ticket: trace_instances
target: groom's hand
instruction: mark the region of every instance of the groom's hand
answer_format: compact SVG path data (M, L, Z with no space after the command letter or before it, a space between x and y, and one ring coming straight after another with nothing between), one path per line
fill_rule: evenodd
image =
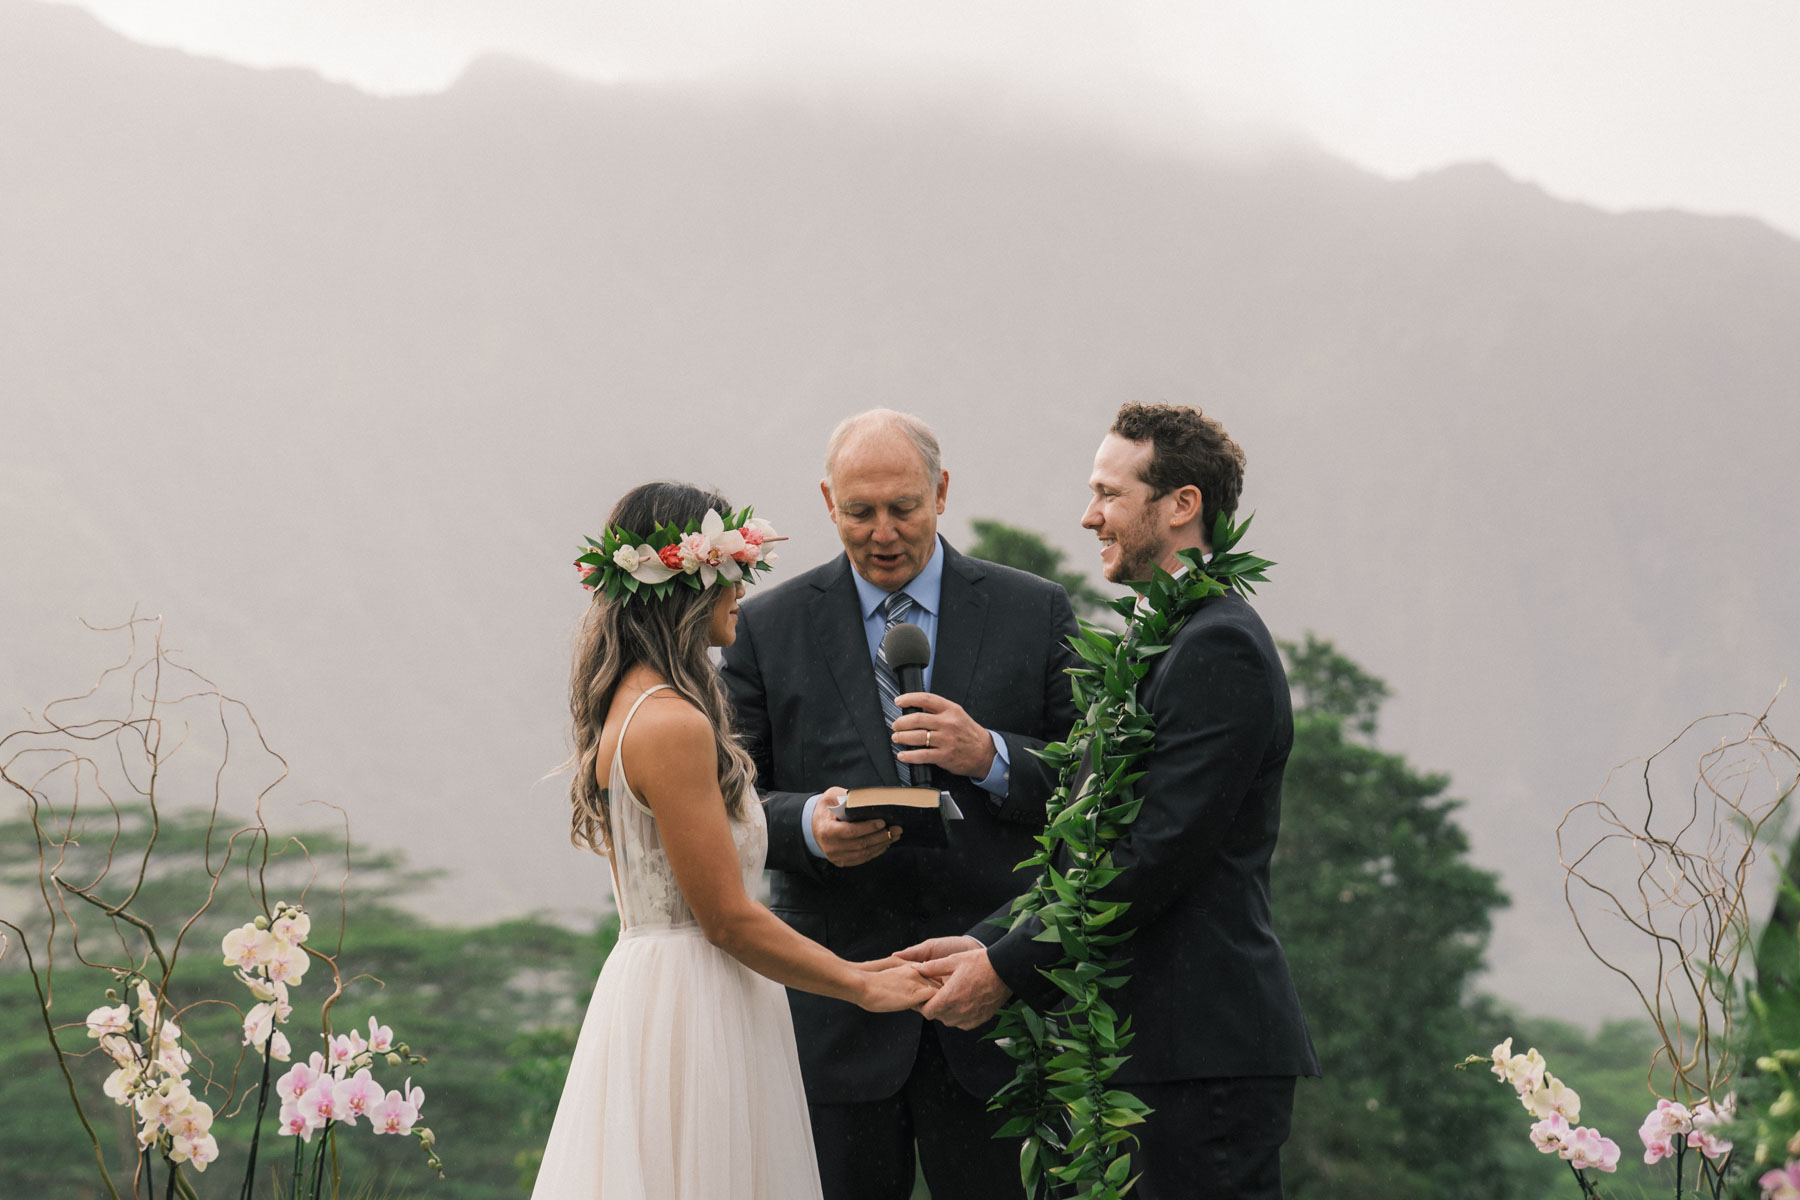
M924 962L918 969L928 978L939 980L939 992L919 1008L921 1015L959 1029L974 1029L987 1022L1011 996L1010 988L994 972L985 947L976 942L975 948L962 950Z
M897 841L902 831L898 827L888 828L883 820L848 822L837 819L836 812L847 792L843 787L833 787L822 793L820 802L813 807L812 832L827 861L838 867L851 867L863 864L881 855Z

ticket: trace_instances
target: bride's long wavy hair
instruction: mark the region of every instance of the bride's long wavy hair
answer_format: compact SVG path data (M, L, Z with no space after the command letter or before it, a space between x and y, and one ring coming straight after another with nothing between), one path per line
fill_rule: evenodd
M735 820L745 814L744 796L754 776L754 763L734 739L728 698L708 653L708 630L718 595L716 587L698 590L678 585L660 599L643 592L613 600L597 590L579 628L570 681L573 751L571 842L605 854L611 797L595 772L603 725L621 679L634 665L643 664L707 715L714 734L718 780L729 813ZM618 501L607 524L646 535L662 524L683 525L700 520L709 508L725 516L733 510L721 495L682 483L654 482L635 487Z

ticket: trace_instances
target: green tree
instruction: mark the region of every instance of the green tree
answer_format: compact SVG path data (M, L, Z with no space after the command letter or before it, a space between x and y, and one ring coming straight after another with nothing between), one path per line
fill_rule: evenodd
M977 538L968 551L972 556L1023 570L1060 584L1068 594L1077 615L1092 618L1107 611L1110 598L1091 584L1082 572L1062 568L1066 553L1048 544L1041 534L989 519L975 519L970 524Z
M1496 1041L1486 1004L1470 992L1483 958L1492 912L1508 903L1493 874L1472 866L1445 775L1420 772L1373 744L1387 685L1310 633L1302 644L1282 643L1295 701L1295 746L1284 778L1282 835L1272 867L1277 919L1324 1070L1323 1081L1301 1081L1285 1166L1292 1200L1434 1200L1447 1196L1502 1198L1517 1195L1524 1181L1506 1166L1519 1108L1511 1094L1451 1071L1452 1064Z

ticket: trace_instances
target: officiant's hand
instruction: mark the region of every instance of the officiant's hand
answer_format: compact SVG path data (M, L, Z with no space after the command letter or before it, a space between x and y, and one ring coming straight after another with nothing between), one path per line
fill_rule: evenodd
M901 749L898 759L909 764L933 764L952 774L975 779L983 779L992 768L995 752L993 740L987 729L977 722L958 704L930 692L911 692L896 696L896 704L902 709L917 709L922 711L904 713L894 721L892 741Z
M959 1029L974 1029L986 1023L1011 996L1010 989L993 970L986 948L977 943L975 947L932 959L920 965L919 970L928 977L940 981L940 990L920 1008L921 1015Z
M955 935L931 938L896 952L892 957L899 960L923 964L964 951L982 948L982 942L970 935Z
M902 830L898 827L889 828L881 819L856 822L840 821L835 814L847 793L844 787L832 787L821 794L821 801L813 807L812 832L827 861L838 867L853 867L877 858L899 840Z

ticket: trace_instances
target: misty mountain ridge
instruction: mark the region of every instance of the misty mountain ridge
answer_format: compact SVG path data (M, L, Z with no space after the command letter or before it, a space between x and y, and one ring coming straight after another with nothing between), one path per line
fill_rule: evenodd
M74 10L0 0L1 383L0 556L12 581L0 606L15 643L0 661L0 698L11 710L83 688L112 653L76 624L159 610L195 665L250 702L295 771L285 788L346 801L357 837L461 872L437 900L451 918L601 907L605 870L566 845L563 782L538 780L563 757L567 640L584 600L567 560L629 485L662 474L715 484L791 533L782 568L821 562L837 550L816 489L826 432L844 414L881 403L918 412L939 429L953 482L944 533L965 546L974 516L1040 529L1097 575L1094 541L1077 526L1092 449L1121 400L1201 404L1247 448L1251 548L1280 562L1257 605L1280 637L1316 630L1394 686L1382 743L1453 777L1479 862L1501 870L1516 905L1499 919L1493 988L1539 1011L1626 1012L1630 998L1597 972L1526 978L1533 964L1582 961L1561 906L1554 820L1598 789L1613 763L1657 748L1692 715L1762 706L1800 661L1790 520L1800 245L1758 222L1666 212L1605 214L1476 163L1388 182L1297 143L1252 156L1174 149L1010 107L778 94L766 85L588 84L506 58L480 59L444 94L378 99L298 71L260 72L133 45Z

